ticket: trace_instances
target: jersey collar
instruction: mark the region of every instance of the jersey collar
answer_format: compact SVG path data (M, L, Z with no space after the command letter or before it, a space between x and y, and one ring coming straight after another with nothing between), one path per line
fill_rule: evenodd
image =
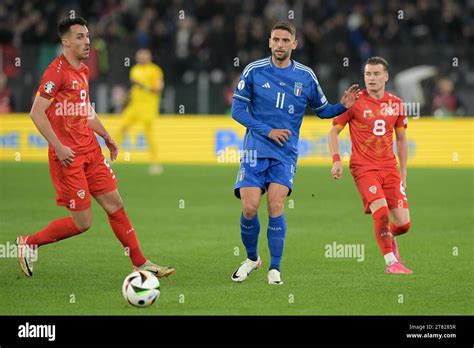
M278 70L278 71L282 71L289 70L293 68L294 68L294 60L292 59L290 59L290 65L284 68L281 68L274 65L272 61L272 56L269 56L268 59L271 67Z

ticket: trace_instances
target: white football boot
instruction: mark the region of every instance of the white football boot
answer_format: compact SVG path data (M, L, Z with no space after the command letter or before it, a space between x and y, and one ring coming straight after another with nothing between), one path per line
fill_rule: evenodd
M255 270L260 268L262 265L262 261L260 256L258 256L257 260L253 261L247 258L246 260L242 262L240 267L232 274L231 279L236 282L242 282L247 279L248 275Z
M281 281L280 271L279 271L275 269L271 269L268 273L268 283L271 284L282 285L283 283L282 279Z
M26 244L28 236L18 236L15 243L18 248L18 256L19 264L23 273L28 277L31 277L33 274L33 263L37 261L38 255L38 247L33 247Z

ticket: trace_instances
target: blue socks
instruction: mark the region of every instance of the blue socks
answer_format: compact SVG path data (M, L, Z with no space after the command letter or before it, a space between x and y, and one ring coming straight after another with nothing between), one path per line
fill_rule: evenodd
M267 233L268 245L270 251L271 261L269 269L276 269L280 272L280 267L286 234L286 222L285 215L283 214L278 217L269 217L269 221ZM258 246L258 239L260 228L260 223L257 215L249 221L242 214L240 220L241 235L242 241L246 249L248 258L253 261L256 261L258 257L257 244Z
M256 261L258 257L257 247L260 228L260 222L259 224L258 214L254 216L251 220L247 220L241 213L240 224L242 241L246 249L248 258L253 261Z
M286 224L285 215L283 214L277 217L269 217L269 223L267 233L268 245L270 252L271 260L271 264L269 269L276 269L280 272L280 267L283 251L284 244L286 233Z

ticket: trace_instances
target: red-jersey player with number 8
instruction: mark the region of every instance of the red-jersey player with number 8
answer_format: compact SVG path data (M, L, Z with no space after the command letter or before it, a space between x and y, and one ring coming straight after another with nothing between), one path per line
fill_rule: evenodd
M56 242L76 235L89 229L92 220L91 207L91 195L100 204L107 214L112 230L126 250L135 269L150 271L160 278L173 274L174 269L152 263L144 257L141 251L132 225L124 209L122 200L117 188L115 175L108 162L103 156L95 134L103 138L110 152L111 161L117 159L118 147L98 118L90 103L88 86L89 76L88 67L82 62L89 57L90 43L87 23L82 17L62 19L58 26L58 31L63 47L63 53L49 65L43 75L30 115L37 128L49 143L48 155L51 178L56 192L56 200L58 205L67 207L71 216L55 220L41 230L31 235L18 237L16 242L19 250L19 262L24 275L33 276L33 262L37 260L37 247Z
M407 120L401 99L385 91L385 85L388 80L388 64L386 60L380 57L372 57L367 60L364 70L364 78L366 89L361 91L357 102L346 112L333 119L333 126L329 133L329 146L333 159L332 176L336 179L342 178L342 166L339 151L339 134L345 126L349 124L352 152L350 162L350 170L363 201L365 212L372 214L376 239L386 262L386 273L407 274L414 273L401 263L396 237L407 232L410 226L410 219L406 194L407 142L406 134ZM393 149L393 133L395 129L397 152L400 164L399 171Z

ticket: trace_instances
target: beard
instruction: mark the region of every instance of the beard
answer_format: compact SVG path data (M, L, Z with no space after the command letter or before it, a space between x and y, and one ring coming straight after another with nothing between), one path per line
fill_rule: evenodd
M286 60L289 56L289 52L285 52L280 55L282 56L277 56L277 52L275 50L273 53L273 56L276 60L281 61L282 61Z

